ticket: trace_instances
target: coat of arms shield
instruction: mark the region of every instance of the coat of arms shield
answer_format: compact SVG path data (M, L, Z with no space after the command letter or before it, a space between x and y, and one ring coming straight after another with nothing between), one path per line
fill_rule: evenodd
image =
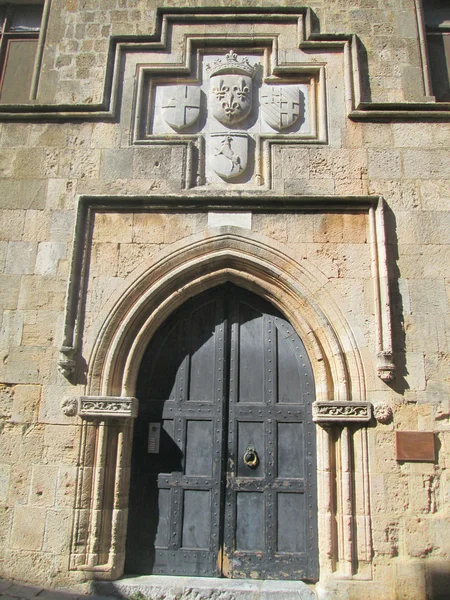
M178 131L186 128L194 124L197 120L200 114L201 91L199 87L183 85L181 86L167 86L163 91L162 105L161 107L164 120L174 129Z
M211 165L214 171L221 177L225 179L232 179L242 174L245 170L247 166L248 154L248 135L245 133L234 133L227 132L223 133L211 133L212 143L212 148Z
M233 125L242 121L250 114L252 107L252 81L257 69L257 65L251 65L247 57L240 60L235 52L231 51L223 58L219 58L212 64L207 64L207 70L210 75L210 107L213 115L218 121L227 126Z
M228 74L211 77L211 86L210 90L211 108L213 114L218 121L226 125L232 125L243 120L250 114L252 106L252 81L250 77L242 75L232 74Z
M301 92L299 86L283 86L265 86L261 94L261 109L264 120L269 126L278 131L288 128L295 124L299 118L302 111L301 96Z

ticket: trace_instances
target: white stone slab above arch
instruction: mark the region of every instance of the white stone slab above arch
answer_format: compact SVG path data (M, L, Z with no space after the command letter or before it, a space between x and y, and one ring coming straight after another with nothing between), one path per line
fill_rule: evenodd
M225 226L229 226L240 227L246 229L252 229L252 212L226 212L212 211L208 213L208 228L211 228Z

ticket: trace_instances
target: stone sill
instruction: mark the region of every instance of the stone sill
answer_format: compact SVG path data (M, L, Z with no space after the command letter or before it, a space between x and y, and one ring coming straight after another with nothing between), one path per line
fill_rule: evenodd
M316 600L317 597L312 586L300 581L261 580L213 578L166 576L153 575L149 576L125 577L113 582L92 582L92 592L105 596L115 596L119 598L127 598L138 592L153 600L161 600L174 597L180 600L191 598L230 600L272 600L276 597L280 600Z
M427 120L450 121L450 103L446 102L421 102L417 103L413 102L391 103L360 103L357 108L349 113L349 118L356 121L379 121L402 120L412 121Z

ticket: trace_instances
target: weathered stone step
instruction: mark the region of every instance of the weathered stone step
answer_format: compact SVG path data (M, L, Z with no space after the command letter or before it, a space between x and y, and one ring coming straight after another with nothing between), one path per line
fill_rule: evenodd
M214 578L198 578L163 576L141 576L137 577L125 577L114 582L93 582L92 591L100 595L114 596L118 598L127 598L151 600L317 600L314 590L306 584L300 581L238 580Z

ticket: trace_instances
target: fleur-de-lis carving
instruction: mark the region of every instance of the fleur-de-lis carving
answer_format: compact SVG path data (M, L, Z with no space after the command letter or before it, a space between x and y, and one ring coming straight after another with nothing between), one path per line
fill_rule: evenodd
M230 102L222 102L222 107L226 115L230 118L238 111L241 110L241 106L238 102L234 102L228 103Z
M214 87L212 89L213 92L219 100L222 100L225 96L230 90L230 88L224 84L223 80L220 80L220 83L218 88Z
M250 91L248 86L246 85L245 80L241 79L240 86L237 85L233 86L233 91L240 100L244 102L248 101L249 90Z
M243 107L242 104L248 103L250 99L250 89L243 78L241 79L238 84L231 86L225 85L225 81L221 79L218 87L212 87L212 91L220 102L221 101L221 106L227 119L231 121L238 113L243 111Z
M242 63L240 61L239 66L229 66L221 69L225 72L218 74L214 74L214 69L211 77L210 92L212 114L222 123L226 125L233 125L242 121L250 114L252 107L252 86L253 68L250 68L251 73L247 74L248 66L246 62ZM227 60L234 60L232 56L227 56Z

